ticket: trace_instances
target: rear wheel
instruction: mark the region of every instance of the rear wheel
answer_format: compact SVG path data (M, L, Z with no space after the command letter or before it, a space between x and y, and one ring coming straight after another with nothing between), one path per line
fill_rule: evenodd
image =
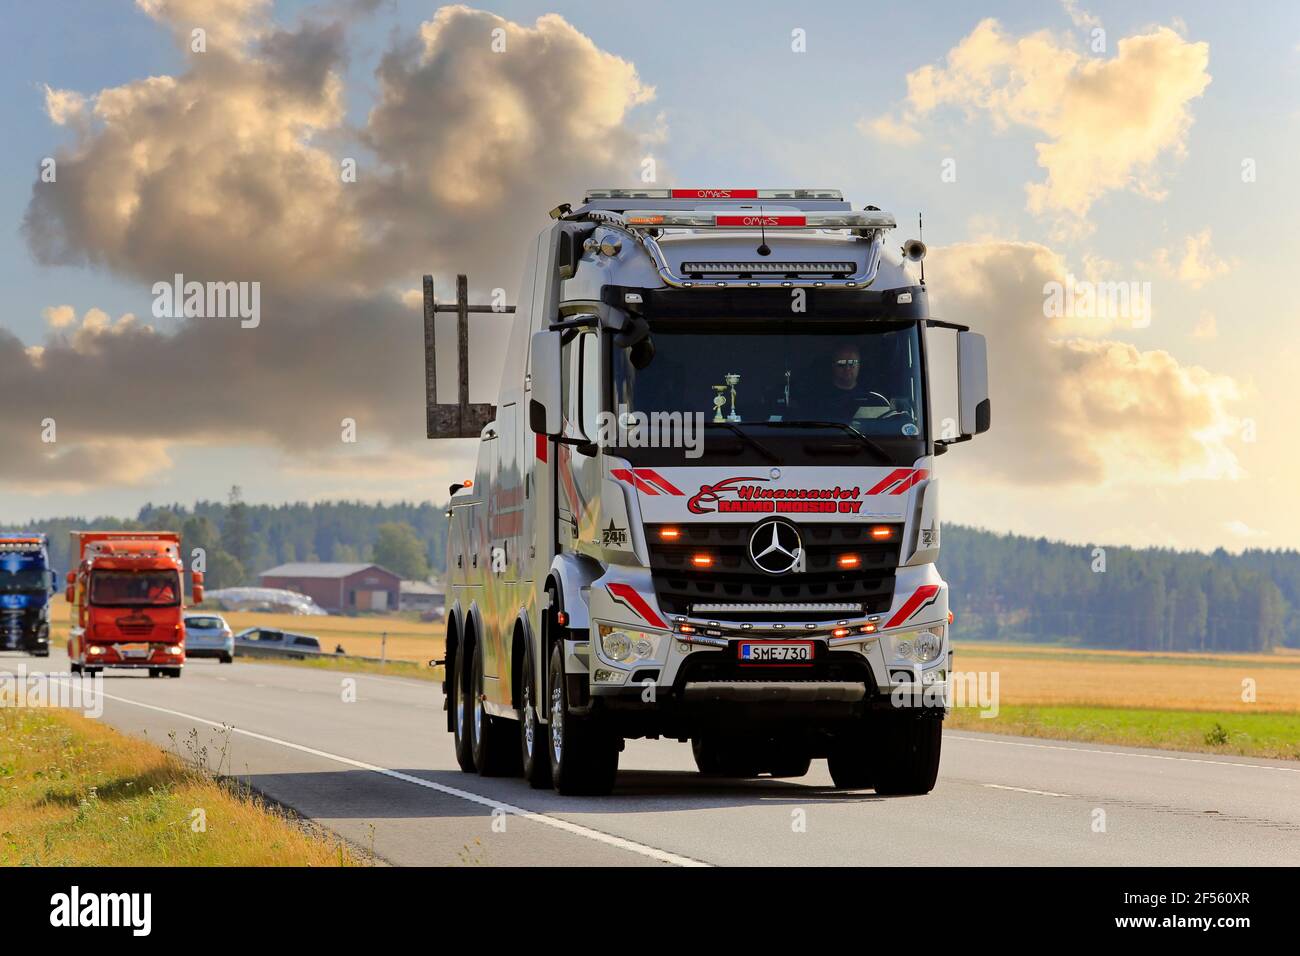
M519 772L519 751L515 744L516 740L511 721L488 714L485 708L485 687L482 654L482 644L477 644L473 669L470 734L472 746L474 765L481 776L508 776Z
M542 789L552 787L550 760L548 750L547 726L540 724L536 697L535 667L533 661L533 653L531 647L525 653L523 668L523 684L521 690L520 748L523 774L533 788Z
M706 775L735 778L756 777L761 771L752 746L743 741L718 735L704 735L692 739L692 752L699 772Z
M553 787L557 792L567 795L606 795L613 789L617 772L620 740L582 718L568 713L567 689L563 667L562 642L556 642L552 649L548 670L549 712L548 741Z
M470 719L469 707L470 699L468 671L465 665L466 651L465 646L460 646L454 658L453 675L449 687L452 696L447 705L451 708L456 757L462 772L473 773L475 769L471 739L468 726Z

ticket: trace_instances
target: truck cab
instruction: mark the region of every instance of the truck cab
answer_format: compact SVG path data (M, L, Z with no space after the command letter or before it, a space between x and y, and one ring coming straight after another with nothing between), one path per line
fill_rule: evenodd
M71 611L68 651L73 673L97 673L108 667L148 671L149 677L180 677L185 660L184 632L184 569L180 556L180 536L169 532L73 532L71 554L79 560L76 568L68 573L66 595ZM193 603L201 603L203 596L201 571L193 573Z
M824 757L837 786L903 793L928 793L937 774L951 658L948 588L935 567L941 543L935 458L990 426L983 336L930 316L919 239L893 250L884 242L894 217L873 207L855 211L835 190L667 190L591 190L579 208L557 207L525 270L494 416L480 432L477 471L450 496L446 698L461 768L489 774L521 771L533 784L571 793L605 793L612 788L624 739L646 737L689 742L702 774L799 776ZM930 356L938 336L947 336L958 406L953 421L934 421Z
M54 590L54 574L49 565L47 536L43 534L0 533L0 650L21 651L40 657L49 657L50 599Z

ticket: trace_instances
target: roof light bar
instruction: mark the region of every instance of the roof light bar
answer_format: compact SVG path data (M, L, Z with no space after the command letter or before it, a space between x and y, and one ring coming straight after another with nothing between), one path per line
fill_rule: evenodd
M644 210L629 210L624 217L627 225L636 228L705 228L746 229L755 228L864 229L893 229L897 223L890 213L872 210L845 212L806 212L798 214L768 213L720 214L648 209Z
M850 261L709 261L683 261L680 268L683 273L694 274L761 274L768 275L851 274L857 270L858 264Z
M693 199L705 201L776 200L808 199L842 201L843 196L840 190L815 188L669 188L647 189L622 188L587 189L585 201L604 199Z

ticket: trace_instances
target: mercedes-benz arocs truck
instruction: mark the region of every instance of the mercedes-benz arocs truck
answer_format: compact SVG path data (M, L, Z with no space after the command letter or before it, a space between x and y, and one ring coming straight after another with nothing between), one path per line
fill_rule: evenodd
M39 657L49 657L50 613L50 599L54 589L54 575L49 565L48 540L46 534L14 533L0 533L0 650L23 651Z
M886 245L894 218L872 206L856 211L834 190L611 189L590 191L580 207L559 206L532 249L521 283L496 406L485 408L474 478L451 487L445 697L459 765L482 774L523 773L532 785L588 795L610 792L626 738L688 741L703 774L799 776L824 757L837 787L924 794L936 783L951 657L948 589L936 568L940 542L936 456L990 427L985 344L981 335L929 315L920 241ZM945 335L955 415L935 422L930 353Z
M70 554L76 565L67 575L66 598L72 611L67 649L73 673L98 673L107 667L146 670L150 677L180 677L185 660L183 568L179 535L173 532L99 531L72 531ZM203 602L202 573L195 570L192 574L193 603Z

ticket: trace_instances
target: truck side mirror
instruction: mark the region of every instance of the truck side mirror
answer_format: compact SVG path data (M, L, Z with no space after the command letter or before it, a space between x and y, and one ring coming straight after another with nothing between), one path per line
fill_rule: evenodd
M74 584L68 584L65 590L65 601L70 604L74 602Z
M561 385L562 349L562 333L547 330L534 333L531 340L531 362L530 367L531 397L529 405L529 422L532 432L552 437L559 437L562 430Z
M193 601L196 605L202 603L204 595L204 576L203 572L197 571L192 571L192 589Z
M988 431L991 421L991 404L988 393L987 352L985 337L981 334L962 330L957 336L959 430L963 436L971 436Z

